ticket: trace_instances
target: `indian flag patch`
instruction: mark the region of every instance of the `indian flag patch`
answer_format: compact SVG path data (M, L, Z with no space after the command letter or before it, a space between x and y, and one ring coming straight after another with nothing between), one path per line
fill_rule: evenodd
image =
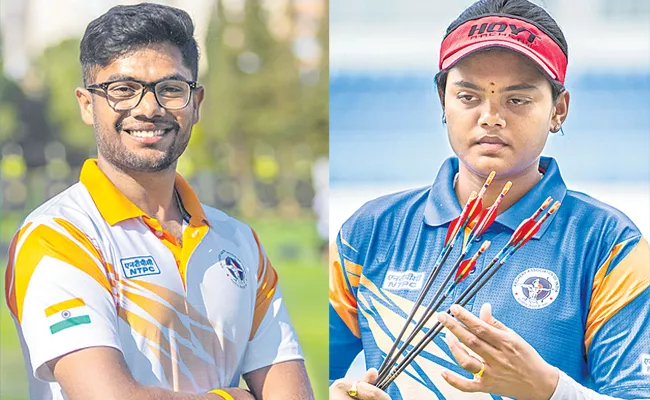
M85 302L80 298L75 298L52 305L44 310L47 317L51 333L54 334L68 328L79 325L88 324L91 322Z

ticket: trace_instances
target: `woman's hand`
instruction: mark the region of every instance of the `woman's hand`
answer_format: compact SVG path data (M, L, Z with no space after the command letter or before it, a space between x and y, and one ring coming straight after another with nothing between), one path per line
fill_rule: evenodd
M378 375L375 368L370 369L358 380L347 378L337 379L330 387L329 396L329 400L347 400L351 399L368 400L391 400L390 396L386 393L373 385L376 380ZM350 390L356 383L356 395L352 397Z
M534 348L512 330L508 328L492 316L490 304L484 304L481 309L479 318L458 305L452 306L451 311L458 321L444 313L439 314L438 319L457 339L449 337L448 343L453 356L461 367L475 375L475 380L470 380L446 371L442 373L443 378L451 385L464 392L484 392L524 400L549 400L555 391L559 377L559 371L544 361ZM468 352L467 348L472 350L478 358ZM482 376L477 376L482 369Z

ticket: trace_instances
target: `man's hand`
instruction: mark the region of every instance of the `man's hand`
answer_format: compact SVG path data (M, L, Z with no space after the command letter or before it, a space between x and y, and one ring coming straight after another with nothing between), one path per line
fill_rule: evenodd
M549 400L555 391L559 376L558 370L544 361L534 348L512 330L508 328L491 315L491 304L484 304L480 312L480 319L458 305L452 306L451 311L458 321L444 313L438 314L438 319L457 339L448 340L450 350L460 366L475 375L484 367L483 377L476 377L472 381L446 371L442 373L443 378L451 385L464 392L484 392L524 400ZM470 354L467 349L472 349L482 360Z
M124 399L145 400L214 400L221 398L215 394L197 394L173 392L163 389L139 384L132 376L120 351L109 347L91 347L69 353L57 359L50 361L47 365L53 372L55 378L61 386L69 400L120 400ZM252 394L241 388L222 388L236 400L255 400Z
M329 397L330 400L347 400L351 399L368 400L391 400L390 396L386 393L378 388L372 385L376 381L378 374L375 368L370 369L358 380L348 378L344 378L337 380L330 386ZM350 396L348 392L355 382L358 394L354 397Z

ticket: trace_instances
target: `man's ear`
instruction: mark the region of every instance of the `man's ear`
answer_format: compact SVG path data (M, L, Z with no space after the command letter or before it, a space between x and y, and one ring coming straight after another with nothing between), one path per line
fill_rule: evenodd
M94 120L93 116L94 112L92 105L92 95L87 89L79 87L75 90L75 94L80 108L81 117L86 125L93 126Z
M441 102L443 117L444 115L445 108L444 97L444 93L441 88L437 88L437 90L440 102Z
M194 90L193 97L192 102L193 100L194 112L194 119L193 124L197 124L199 120L199 116L200 106L204 98L205 91L203 86L200 86Z

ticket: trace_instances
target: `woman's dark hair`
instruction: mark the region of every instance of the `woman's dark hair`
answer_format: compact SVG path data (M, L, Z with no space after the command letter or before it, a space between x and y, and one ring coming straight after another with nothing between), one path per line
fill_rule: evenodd
M527 0L479 0L463 11L459 17L450 24L446 31L446 35L467 21L486 14L504 14L525 19L535 24L547 34L550 38L556 42L568 58L568 47L567 42L561 29L555 20L541 7ZM551 84L553 101L556 101L558 97L565 89L563 85L559 81L549 78L545 73ZM435 79L436 85L444 94L446 86L447 76L448 70L442 70L436 74Z
M183 57L183 64L192 71L193 79L197 79L199 54L197 43L193 36L194 32L194 25L189 15L183 10L163 5L147 3L142 3L137 5L123 6L116 6L90 23L87 27L80 45L80 60L82 65L84 84L92 82L97 71L97 67L105 67L117 58L144 46L160 43L169 43L178 47Z

